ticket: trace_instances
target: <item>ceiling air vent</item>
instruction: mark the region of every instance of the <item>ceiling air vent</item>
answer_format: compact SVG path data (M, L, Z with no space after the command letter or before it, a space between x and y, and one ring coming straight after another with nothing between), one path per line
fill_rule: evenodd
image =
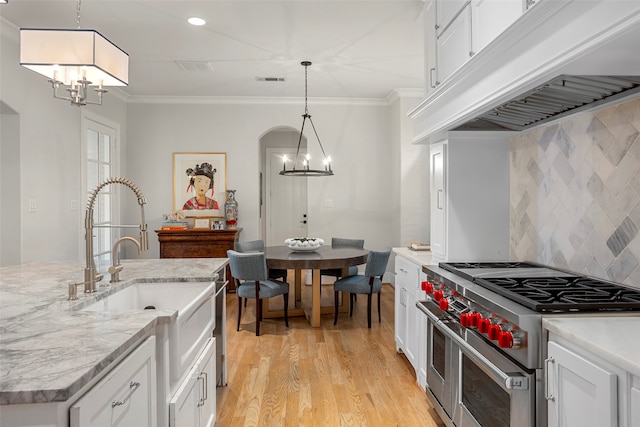
M176 65L183 71L192 71L209 72L213 72L214 68L212 64L208 61L183 61L175 61Z
M257 82L258 81L273 82L284 82L286 78L282 77L256 77Z

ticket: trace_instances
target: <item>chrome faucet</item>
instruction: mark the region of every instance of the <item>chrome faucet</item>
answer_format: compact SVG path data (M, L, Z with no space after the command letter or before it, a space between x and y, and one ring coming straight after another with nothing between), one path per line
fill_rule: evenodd
M139 253L148 250L148 236L147 225L145 221L144 208L146 201L139 187L130 180L122 177L111 177L106 180L97 186L90 194L85 217L85 244L86 266L84 270L84 282L69 283L69 300L73 300L77 299L77 286L84 285L84 293L96 292L96 283L103 279L103 274L98 273L95 265L93 253L93 228L140 228L140 237L139 241L130 237L125 237L120 239L114 244L112 252L114 258L113 265L109 270L112 275L112 282L118 280L118 274L122 269L117 256L118 247L124 240L131 240L135 242ZM141 221L139 225L94 225L93 213L93 209L97 196L101 189L110 184L121 184L131 189L135 194L141 209Z
M113 246L112 251L112 265L108 270L111 276L110 283L116 283L120 281L119 276L119 272L122 271L123 267L120 263L119 254L118 249L119 245L125 241L130 241L134 243L137 247L139 256L141 254L142 250L140 243L134 238L129 236L125 236L117 240Z

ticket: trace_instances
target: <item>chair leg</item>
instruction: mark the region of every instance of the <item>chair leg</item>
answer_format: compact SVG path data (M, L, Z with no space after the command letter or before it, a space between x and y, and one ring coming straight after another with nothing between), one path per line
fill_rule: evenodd
M353 313L354 293L350 293L349 296L349 305L350 317L352 317Z
M370 292L368 295L367 312L368 328L371 328L371 311L372 299L372 295Z
M379 292L378 295L378 312L379 324L381 321L381 292Z
M261 316L261 312L262 300L257 298L256 303L256 336L260 336L259 329L260 331Z
M338 313L339 295L339 291L334 291L334 323L332 324L336 325L338 318Z
M288 326L288 303L289 295L290 294L287 293L283 294L284 298L284 306L285 324L287 328Z
M245 298L244 301L244 307L248 306L247 305L247 300L249 299Z
M237 331L239 331L241 318L242 308L242 297L238 297L238 310L237 327Z

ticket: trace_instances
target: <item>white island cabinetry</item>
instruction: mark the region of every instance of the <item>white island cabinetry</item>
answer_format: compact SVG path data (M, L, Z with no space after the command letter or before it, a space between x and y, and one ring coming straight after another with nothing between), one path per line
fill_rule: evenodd
M125 427L129 426L146 427L153 427L157 426L156 415L156 375L155 352L155 337L151 336L146 340L70 408L70 427L97 427L102 426Z

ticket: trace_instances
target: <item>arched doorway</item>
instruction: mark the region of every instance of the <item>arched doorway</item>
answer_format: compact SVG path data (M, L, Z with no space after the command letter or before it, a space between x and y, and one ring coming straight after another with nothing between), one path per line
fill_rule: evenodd
M285 153L290 158L294 157L298 145L299 131L288 127L283 127L270 130L260 138L261 162L261 192L260 221L261 227L260 234L266 245L281 245L286 238L297 236L307 236L306 216L307 212L307 179L298 177L286 177L278 174L282 168L282 157ZM301 146L306 148L306 139L303 135Z

